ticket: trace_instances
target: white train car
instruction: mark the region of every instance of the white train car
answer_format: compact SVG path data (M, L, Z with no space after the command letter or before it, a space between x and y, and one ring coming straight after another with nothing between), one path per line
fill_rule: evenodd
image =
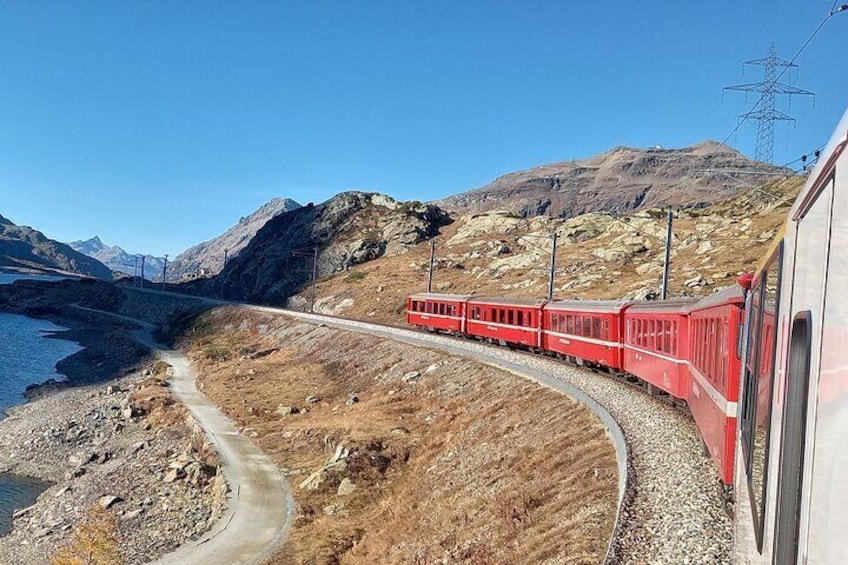
M736 501L735 550L737 563L755 565L848 564L848 149L848 115L847 111L791 210L783 231L755 275L747 301L746 344L738 422L735 488Z

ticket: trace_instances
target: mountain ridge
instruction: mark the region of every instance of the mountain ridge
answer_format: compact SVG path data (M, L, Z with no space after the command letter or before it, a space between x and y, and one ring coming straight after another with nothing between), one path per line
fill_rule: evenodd
M225 254L228 260L236 257L250 242L255 235L269 220L278 215L302 207L293 199L276 197L270 200L250 214L239 219L238 223L220 235L188 248L177 256L169 268L169 280L177 281L218 274L223 268Z
M79 252L98 260L115 272L127 275L134 275L136 268L136 260L144 256L145 278L153 281L162 276L165 261L164 257L157 257L149 254L131 253L116 245L112 246L103 243L100 237L96 235L90 239L74 241L69 243L70 247Z
M112 280L112 271L100 261L78 252L68 245L49 238L41 232L29 226L20 226L0 215L0 268L29 271L31 270L67 273L94 277L108 280Z
M556 217L570 217L589 212L626 212L645 208L674 207L700 207L737 195L744 187L738 180L743 177L749 183L761 182L768 176L781 173L792 174L790 170L751 160L729 146L708 139L682 148L616 146L602 153L586 158L549 163L501 175L486 185L432 202L456 214L502 210L526 217L545 215Z

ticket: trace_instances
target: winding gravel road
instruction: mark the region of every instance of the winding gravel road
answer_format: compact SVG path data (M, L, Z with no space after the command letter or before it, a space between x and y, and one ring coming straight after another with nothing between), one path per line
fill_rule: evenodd
M199 539L188 542L153 563L157 565L215 565L258 564L267 559L284 538L292 523L295 504L285 478L273 462L246 438L241 436L233 424L207 397L196 389L196 373L185 356L156 342L152 337L153 325L140 320L103 311L84 308L76 307L140 325L141 329L134 332L134 337L156 353L157 357L171 365L170 389L176 398L188 408L203 429L218 452L222 470L230 490L226 507L221 517L211 529Z

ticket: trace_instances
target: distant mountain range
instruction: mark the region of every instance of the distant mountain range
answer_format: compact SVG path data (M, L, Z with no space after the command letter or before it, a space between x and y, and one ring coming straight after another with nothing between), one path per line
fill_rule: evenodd
M751 160L732 148L714 141L707 140L687 147L677 149L617 147L590 158L554 163L507 174L480 188L449 197L435 203L455 214L486 212L492 210L502 210L526 217L541 215L556 217L569 217L588 212L601 211L621 213L642 208L673 207L699 207L737 195L743 186L770 181L773 173L792 174L790 170Z
M97 260L75 250L68 245L48 238L42 233L30 227L17 225L0 215L0 268L68 273L94 277L108 280L112 280L112 273L109 268Z
M103 243L99 237L96 236L88 240L82 240L68 243L74 250L96 259L104 264L114 272L129 275L134 275L137 264L140 272L141 258L144 257L144 277L150 281L161 280L165 259L161 257L139 254L132 254L117 246L109 246Z
M176 257L169 269L168 281L189 280L195 278L215 275L223 269L225 257L233 260L245 248L259 230L271 219L283 213L301 208L299 203L287 198L274 198L249 215L241 218L237 224L218 237L191 247Z

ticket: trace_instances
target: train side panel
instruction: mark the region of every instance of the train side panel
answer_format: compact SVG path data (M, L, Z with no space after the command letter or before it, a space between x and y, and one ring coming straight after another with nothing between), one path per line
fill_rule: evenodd
M623 366L625 371L658 388L676 398L686 400L689 386L688 356L689 326L687 309L696 301L692 300L676 300L636 305L625 311L625 328Z
M410 296L407 300L407 324L432 331L438 331L448 333L461 333L465 331L466 302L469 297L461 295L451 295L429 294L424 293Z
M736 420L738 397L738 378L741 368L739 355L741 322L743 313L744 293L740 287L733 287L701 302L690 311L689 322L690 339L689 356L689 386L687 402L702 438L725 484L732 484L735 460Z
M572 357L616 371L622 371L622 324L621 319L624 310L631 303L608 301L562 301L549 304L544 308L542 346L544 350Z
M471 336L489 340L505 345L516 345L531 348L542 348L541 331L542 308L546 301L520 300L510 300L490 298L476 298L468 301L466 308L466 333Z

